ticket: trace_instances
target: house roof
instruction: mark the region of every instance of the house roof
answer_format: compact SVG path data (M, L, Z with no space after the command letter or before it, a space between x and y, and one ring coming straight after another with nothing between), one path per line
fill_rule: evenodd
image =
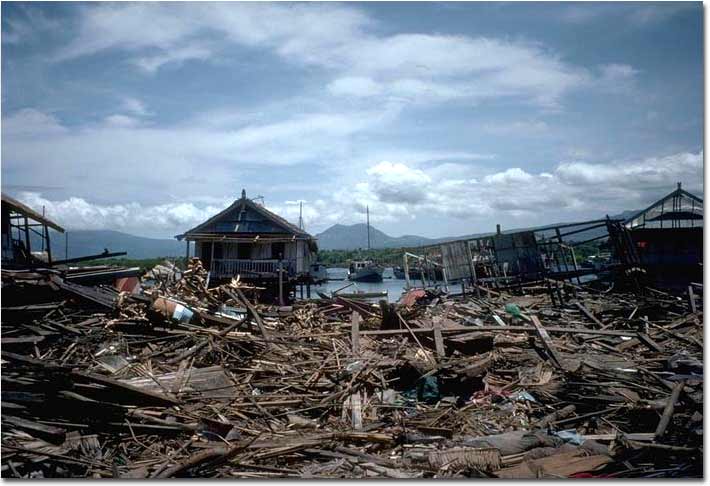
M43 216L24 204L13 198L3 193L1 195L2 204L9 206L14 211L24 215L33 220L43 224L61 233L66 232L63 228L54 222Z
M283 233L296 236L302 239L315 239L310 234L289 222L280 216L257 204L252 200L247 198L244 190L242 190L242 197L234 202L234 203L219 213L197 226L176 237L179 241L189 236L201 233L210 233L204 230L210 226L220 220L220 219L236 209L242 210L246 209L250 209L259 214L272 223L283 229ZM250 231L245 231L245 233L253 233Z
M640 211L624 221L624 224L629 228L644 226L648 223L652 223L664 221L690 221L703 220L703 200L696 196L682 189L679 182L677 189L655 202L645 209ZM669 200L673 200L671 207L667 207L666 204Z

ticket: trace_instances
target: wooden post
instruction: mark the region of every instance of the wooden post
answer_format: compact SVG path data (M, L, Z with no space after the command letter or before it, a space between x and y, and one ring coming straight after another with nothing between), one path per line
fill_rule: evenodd
M441 330L441 324L438 319L433 322L433 329L436 352L439 359L442 359L446 357L446 353L444 345L443 338Z
M185 265L185 269L186 271L188 267L190 248L190 241L188 240L186 240L186 250Z
M426 272L427 268L426 255L421 261L420 259L421 268L420 266L421 278L423 288L427 288Z
M70 232L66 231L65 234L65 259L68 259L68 233Z
M49 232L49 228L45 225L44 226L45 234L47 246L48 262L49 266L53 265L52 264L52 256Z
M577 274L577 278L578 284L582 284L580 277L578 273L578 268L576 260L576 256L573 248L572 247L568 247L570 251L572 257L573 265L574 269Z
M694 292L691 284L688 287L688 291L689 299L690 309L692 313L696 313L697 311Z
M409 275L409 271L408 260L406 252L403 255L403 265L405 276L406 289L409 290L411 287Z
M279 261L278 274L278 278L279 298L279 302L280 306L284 306L283 291L283 266L281 258Z
M465 241L467 255L469 266L470 274L474 288L475 288L477 297L479 298L481 297L480 293L480 289L478 288L476 271L474 262L473 261L472 253L470 247L470 241Z
M311 297L311 285L309 281L306 285L307 294L307 298L310 299Z
M449 292L448 278L447 274L446 269L443 265L442 267L442 274L444 282L444 286L447 293Z
M214 240L211 241L210 258L210 272L212 272L215 266L214 263Z

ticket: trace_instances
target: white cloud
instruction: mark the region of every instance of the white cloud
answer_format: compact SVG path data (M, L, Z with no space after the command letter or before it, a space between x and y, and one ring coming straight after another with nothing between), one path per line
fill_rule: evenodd
M367 97L382 94L382 87L371 79L366 77L345 77L343 78L339 78L329 84L328 89L332 94L337 95L360 97Z
M634 88L639 71L627 64L612 63L599 66L600 74L598 82L599 87L608 91L619 93L627 92Z
M424 201L427 197L427 193L430 189L431 178L421 170L411 168L401 163L394 163L383 161L367 170L367 173L372 181L371 186L374 193L380 201L392 203L418 203Z
M367 204L380 221L393 221L413 218L421 214L446 216L469 220L480 218L517 218L520 225L543 224L561 221L565 218L584 219L642 207L673 190L677 181L683 182L685 189L702 194L703 152L674 154L669 156L632 161L617 161L593 164L581 162L561 163L552 172L531 173L516 167L484 175L481 179L462 177L462 173L453 174L447 171L417 169L403 163L379 162L366 171L367 178L348 190L334 195L335 207L346 207L340 213L358 212ZM469 168L469 173L473 173L479 168Z
M502 184L514 184L530 182L534 177L520 168L510 168L504 171L489 175L484 178L485 183L493 185Z
M207 126L187 120L177 125L160 127L146 124L138 117L115 113L98 123L74 127L65 127L52 115L29 109L11 114L3 119L2 159L4 176L9 172L14 174L13 184L55 186L57 180L61 180L67 193L86 197L99 193L103 199L124 201L128 186L141 201L166 199L177 193L204 194L229 194L234 192L232 184L248 169L306 164L327 166L332 160L344 160L352 157L353 139L366 130L378 130L391 122L397 114L398 107L384 107L378 110L355 110L339 112L316 112L294 115L281 111L270 113L267 119L273 121Z
M479 180L451 176L443 172L415 168L406 163L384 161L372 165L358 182L323 191L326 196L303 202L303 215L306 229L315 233L334 223L351 223L364 221L365 208L369 206L371 222L384 224L414 220L425 214L429 217L452 217L467 221L479 221L493 228L492 221L507 220L523 226L571 220L581 220L643 207L674 189L678 180L691 192L702 193L703 152L695 153L682 153L633 161L590 164L581 162L561 163L551 172L531 173L517 167L487 174ZM101 205L82 198L73 197L62 201L50 200L35 192L20 193L19 199L33 207L46 207L48 216L71 229L115 229L142 234L159 231L169 235L176 234L201 222L225 208L233 201L229 198L208 198L201 201L183 201L150 205L135 203ZM299 200L268 202L266 207L296 224L299 216Z
M137 203L115 204L103 205L90 202L82 198L74 197L61 201L50 200L35 192L21 192L16 198L33 208L45 208L47 217L70 230L91 229L110 229L143 234L147 232L164 231L168 233L186 230L202 222L225 208L231 201L225 200L219 205L210 205L199 207L192 203L171 203L155 205L144 205Z
M426 103L465 99L475 102L498 97L512 97L549 108L559 105L561 97L571 90L589 85L595 78L587 70L565 62L556 53L537 44L495 38L412 33L388 35L376 34L380 29L377 21L351 5L333 4L245 3L136 3L91 5L81 9L78 33L72 41L57 52L56 60L67 60L111 49L120 49L132 53L134 64L147 73L154 73L163 66L196 59L205 60L216 58L232 44L270 50L289 63L319 67L336 76L328 86L329 93L341 97L381 97Z
M190 46L183 48L178 48L156 55L136 58L133 62L139 67L147 73L154 74L158 69L167 64L180 65L189 60L206 60L210 58L212 54L211 50L205 47L197 46Z
M140 100L136 98L128 97L124 97L122 105L123 109L132 114L143 117L151 115L145 104Z
M3 118L2 128L3 136L16 136L20 137L27 136L41 136L62 134L68 131L60 123L54 115L42 112L38 110L30 108L26 108L18 111L10 115Z

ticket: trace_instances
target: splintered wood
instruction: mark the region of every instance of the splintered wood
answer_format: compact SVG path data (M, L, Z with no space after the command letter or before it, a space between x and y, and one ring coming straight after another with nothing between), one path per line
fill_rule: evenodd
M208 290L206 271L194 259L185 273L165 264L150 273L153 284L130 296L108 288L69 284L53 273L3 276L2 369L2 476L20 478L177 478L184 477L289 478L560 478L703 477L703 292L685 289L679 295L645 288L637 294L601 291L590 287L556 283L554 293L540 283L493 289L482 286L455 296L421 288L404 296L401 304L374 304L341 297L299 302L289 307L268 307L258 303L259 289L235 282Z

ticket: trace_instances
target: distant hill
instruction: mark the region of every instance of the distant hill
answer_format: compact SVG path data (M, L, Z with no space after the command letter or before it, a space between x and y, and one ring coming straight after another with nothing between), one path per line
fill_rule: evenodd
M184 256L185 244L174 239L148 238L111 230L69 230L69 258L98 254L107 249L111 252L127 251L127 258L138 259ZM367 226L363 224L343 225L337 224L316 235L320 250L351 250L367 248ZM435 239L413 235L405 235L397 237L390 236L371 225L370 230L371 247L377 249L408 247L416 247L460 239L482 236L492 232L444 237ZM65 259L65 236L52 231L50 235L54 259ZM581 240L604 234L604 227L576 236ZM622 219L632 215L638 211L626 211L611 217ZM40 240L33 237L33 250L41 249ZM526 228L519 228L504 231L519 231Z
M344 250L363 249L367 249L367 224L360 224L346 225L337 224L316 235L319 249L328 250L339 249ZM372 226L370 226L370 244L372 248L391 248L420 246L433 243L435 240L429 238L411 235L406 235L398 237L393 237L388 235Z
M185 252L185 243L172 239L165 239L147 238L110 230L69 230L68 237L69 258L91 255L101 253L106 249L112 252L127 251L126 258L137 259L184 256ZM65 259L65 235L50 231L50 240L54 259ZM38 241L33 243L33 249L40 249L42 244Z
M335 224L317 235L319 250L353 250L367 248L367 224L360 224L347 225ZM398 237L392 237L370 225L370 232L371 247L377 249L424 246L453 240L474 238L494 233L493 232L479 233L438 238L430 238L412 235L406 235ZM565 238L569 241L582 241L606 234L606 229L602 227ZM502 232L506 233L534 229L542 229L555 226L556 224L536 227L508 229ZM620 214L610 216L611 219L626 219L639 211L625 211Z

